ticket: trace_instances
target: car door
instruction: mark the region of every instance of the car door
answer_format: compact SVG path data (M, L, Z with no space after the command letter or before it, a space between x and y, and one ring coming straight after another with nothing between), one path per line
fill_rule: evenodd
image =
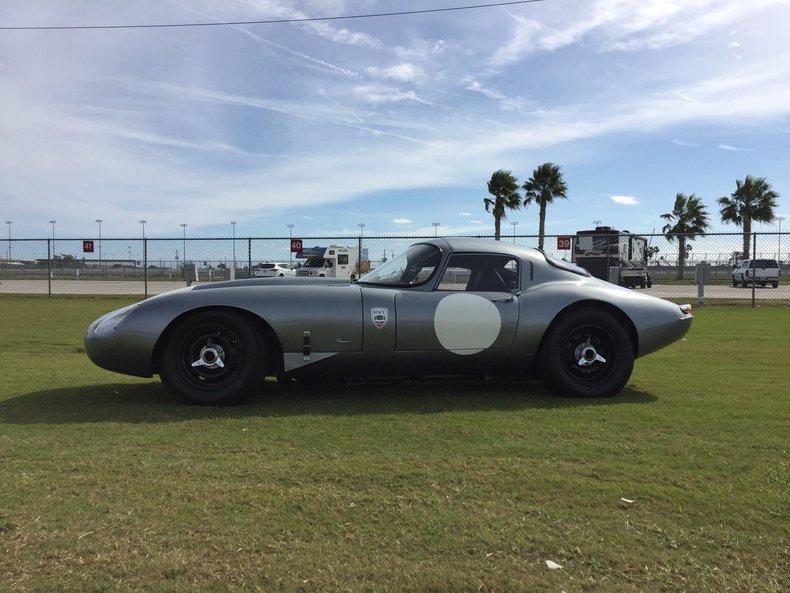
M515 293L520 287L518 258L506 255L478 253L452 253L449 257L432 290L402 290L394 297L397 316L396 351L448 351L460 356L471 356L487 350L510 349L518 326L519 306Z

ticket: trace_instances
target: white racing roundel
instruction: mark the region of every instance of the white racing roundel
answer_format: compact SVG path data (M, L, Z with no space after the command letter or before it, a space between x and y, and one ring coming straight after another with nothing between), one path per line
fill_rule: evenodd
M477 353L491 346L495 341L501 330L501 317L498 309L491 301L480 296L468 293L455 293L447 296L438 303L434 317L434 326L437 338L443 347L459 355L469 355Z

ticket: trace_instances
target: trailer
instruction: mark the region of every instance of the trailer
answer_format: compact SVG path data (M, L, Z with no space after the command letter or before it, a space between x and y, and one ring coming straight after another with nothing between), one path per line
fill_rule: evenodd
M360 251L358 247L352 247L337 245L330 245L321 252L321 248L312 248L306 258L305 263L296 270L296 275L303 277L324 277L349 279L355 281L370 269L367 249L363 248L360 259Z
M595 277L631 288L649 288L653 284L647 269L648 253L648 240L644 237L632 234L627 231L619 231L607 226L599 226L592 230L584 230L578 231L572 242L572 261Z

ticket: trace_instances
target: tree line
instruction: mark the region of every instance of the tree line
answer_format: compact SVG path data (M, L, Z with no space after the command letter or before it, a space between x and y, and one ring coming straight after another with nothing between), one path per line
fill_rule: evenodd
M545 225L548 205L556 199L568 199L568 189L560 166L547 161L535 168L528 180L521 184L510 170L499 169L493 173L486 185L490 196L483 199L485 210L493 214L496 241L501 238L501 221L507 218L507 213L535 203L538 207L539 228L538 233L538 249L544 249ZM719 213L722 223L741 227L743 235L742 259L749 259L752 223L773 223L777 219L776 211L779 195L764 178L747 175L744 180L736 180L736 189L730 195L718 198ZM689 242L704 234L711 227L708 208L697 195L678 193L671 211L659 216L667 222L661 231L670 242L678 241L678 267L682 270L690 247Z

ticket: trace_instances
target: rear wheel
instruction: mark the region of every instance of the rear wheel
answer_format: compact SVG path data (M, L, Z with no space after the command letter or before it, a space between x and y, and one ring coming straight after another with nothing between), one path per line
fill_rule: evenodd
M738 282L734 279L732 281L732 285L733 287L737 287L738 286Z
M191 403L213 405L236 403L248 395L261 391L267 371L267 354L264 341L255 331L253 326L237 314L224 311L205 311L190 316L181 321L169 337L160 360L159 369L160 378L169 391Z
M744 278L741 283L741 286L744 288L748 288L748 284L746 280Z
M550 388L558 395L576 397L599 397L615 395L620 392L630 378L634 361L634 349L627 331L621 322L609 313L596 309L580 309L566 314L556 323L544 344L540 359L545 367L545 378Z
M772 287L776 289L777 288L779 287L779 283L778 281L774 281L773 283L772 281Z

